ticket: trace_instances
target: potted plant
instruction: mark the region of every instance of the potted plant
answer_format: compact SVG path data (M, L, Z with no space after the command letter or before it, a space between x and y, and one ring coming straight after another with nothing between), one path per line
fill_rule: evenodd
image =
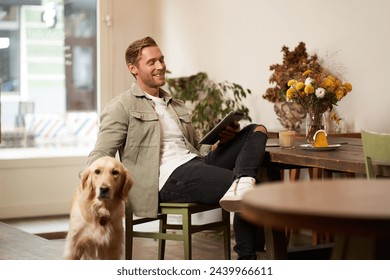
M308 69L310 69L316 72L322 72L323 68L320 64L318 56L314 55L309 56L307 52L305 42L300 42L296 48L291 52L287 46L282 46L283 60L282 64L272 64L269 69L273 72L269 78L269 82L273 86L268 88L262 97L270 102L274 103L274 109L282 126L287 129L292 130L300 130L300 125L306 114L305 110L298 103L286 101L286 93L289 88L288 81L293 78L298 79L300 75Z
M222 82L216 82L210 79L205 72L200 72L196 74L186 77L167 78L168 89L173 96L186 102L191 111L193 124L198 134L198 137L201 138L209 131L226 115L232 111L241 111L250 122L249 109L241 102L252 92L248 89L245 89L239 84L226 81Z

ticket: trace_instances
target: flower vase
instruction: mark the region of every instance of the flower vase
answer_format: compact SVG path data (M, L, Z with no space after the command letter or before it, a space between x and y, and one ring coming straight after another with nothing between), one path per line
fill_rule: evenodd
M326 132L326 121L325 114L324 112L320 112L316 110L309 110L306 114L306 139L308 143L312 143L314 142L314 138L313 138L315 134L318 130L325 130Z
M286 102L276 102L274 105L274 110L277 116L279 121L283 127L289 130L295 131L299 131L300 130L300 126L302 122L305 117L305 110L302 108L303 107L295 102L288 102L284 101Z

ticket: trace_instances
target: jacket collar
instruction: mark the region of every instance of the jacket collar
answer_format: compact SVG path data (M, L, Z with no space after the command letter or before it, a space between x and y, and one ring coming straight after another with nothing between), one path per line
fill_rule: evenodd
M134 96L139 97L146 97L145 94L136 82L133 82L131 86L131 89ZM168 102L170 102L172 98L172 96L161 88L160 87L160 91L161 97L162 97Z

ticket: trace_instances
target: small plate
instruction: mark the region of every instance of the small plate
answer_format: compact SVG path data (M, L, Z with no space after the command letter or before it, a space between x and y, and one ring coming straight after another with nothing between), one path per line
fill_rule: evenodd
M325 147L315 147L311 144L303 144L299 146L305 150L316 151L332 151L337 149L342 146L340 145L342 144L330 144L329 146Z

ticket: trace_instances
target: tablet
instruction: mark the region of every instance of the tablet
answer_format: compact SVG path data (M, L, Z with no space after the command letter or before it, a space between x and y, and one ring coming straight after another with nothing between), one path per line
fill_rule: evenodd
M235 121L240 121L244 116L243 112L232 111L224 118L209 132L200 140L199 144L206 144L211 145L215 143L219 140L219 135L222 130L227 126Z

